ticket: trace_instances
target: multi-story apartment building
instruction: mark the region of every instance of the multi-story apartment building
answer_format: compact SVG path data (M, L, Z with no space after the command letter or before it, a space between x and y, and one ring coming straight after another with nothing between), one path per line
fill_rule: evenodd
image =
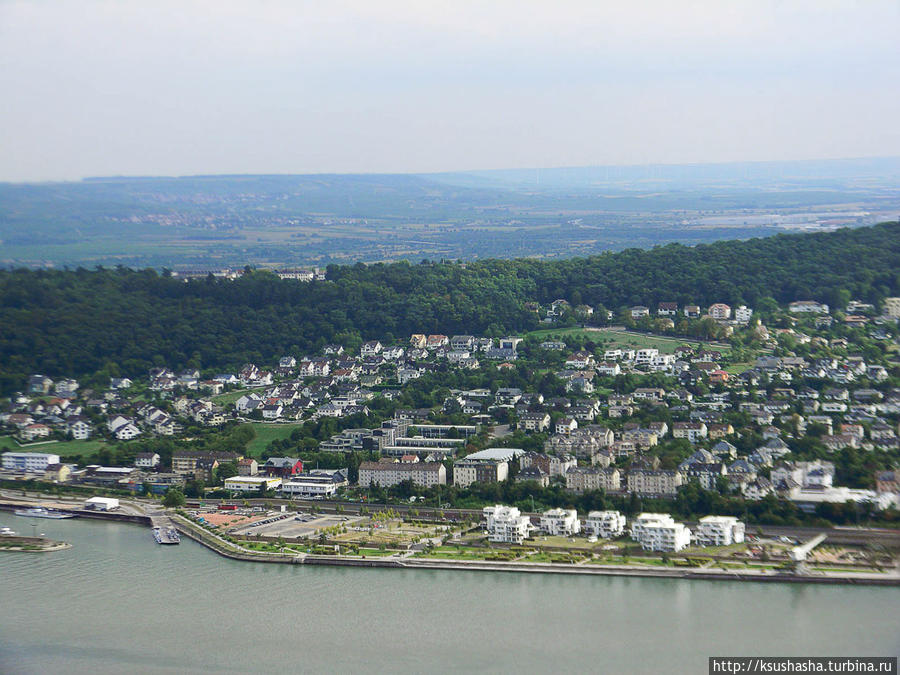
M708 433L707 425L703 422L675 422L673 425L673 436L676 438L682 438L687 439L692 444L706 438Z
M615 538L624 534L626 523L626 517L618 511L609 511L590 511L584 523L584 530L587 534L595 536L598 538L609 539Z
M675 522L670 515L655 513L641 513L632 523L631 536L644 550L668 552L677 552L689 546L691 542L691 531L684 524Z
M603 490L607 492L614 492L622 489L621 473L617 467L571 467L566 474L566 488L578 492L594 490Z
M522 544L533 528L528 517L521 514L518 508L499 505L486 507L483 510L483 515L486 521L486 529L489 541L499 543L505 543Z
M684 482L683 474L679 471L647 468L636 468L629 471L627 478L627 488L629 492L644 496L660 496L671 497L676 495L678 489Z
M695 534L695 540L699 545L708 546L726 546L736 543L742 543L744 539L745 528L744 523L731 516L720 516L711 515L700 518L698 528Z
M547 534L555 536L570 536L577 534L581 531L581 526L576 509L566 510L561 508L557 508L546 511L542 515L540 521L540 529Z
M510 448L490 448L471 454L455 462L453 468L453 483L462 488L476 482L499 482L505 480L509 475L509 462L525 453L522 449Z
M364 487L375 485L386 487L397 485L405 481L412 481L413 484L425 487L447 484L446 466L439 462L423 462L367 461L361 463L359 467L359 486Z
M58 454L23 452L6 452L2 454L2 468L6 470L37 472L45 472L48 466L60 463L60 458Z

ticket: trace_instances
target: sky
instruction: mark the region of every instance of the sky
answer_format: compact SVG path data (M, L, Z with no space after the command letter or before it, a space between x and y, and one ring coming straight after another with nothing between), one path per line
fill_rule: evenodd
M213 0L0 0L0 181L70 180L88 176L265 173L435 172L475 169L900 156L900 1L707 0L623 1L314 0Z

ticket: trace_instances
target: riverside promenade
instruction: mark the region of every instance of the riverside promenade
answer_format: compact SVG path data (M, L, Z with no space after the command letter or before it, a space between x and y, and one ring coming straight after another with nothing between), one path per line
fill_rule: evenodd
M177 513L166 512L178 532L224 557L245 562L396 569L432 569L465 571L567 574L571 575L661 578L713 581L744 581L778 583L843 584L855 585L900 586L900 571L897 567L883 572L852 572L848 571L808 574L799 574L787 571L742 569L738 570L645 567L634 565L603 565L587 563L560 563L492 561L414 558L407 555L378 557L325 555L291 552L278 552L256 551L231 542ZM71 512L91 518L152 525L150 514L102 512L68 508ZM21 503L2 500L0 508L9 510L20 507ZM153 515L161 515L157 510Z

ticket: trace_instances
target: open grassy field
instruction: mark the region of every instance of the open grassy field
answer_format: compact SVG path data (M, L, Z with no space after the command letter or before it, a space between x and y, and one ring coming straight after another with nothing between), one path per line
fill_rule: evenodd
M221 394L216 396L213 396L211 400L216 404L224 407L225 406L232 404L238 399L250 390L239 389Z
M729 345L716 343L704 343L689 339L634 333L625 331L600 328L562 328L558 329L546 329L530 332L529 335L543 340L555 337L576 336L584 337L596 342L604 341L612 348L630 348L634 349L649 348L656 348L662 353L673 353L676 348L682 345L689 345L693 347L704 346L710 349L715 349L724 353L730 349Z
M258 458L267 445L274 440L279 440L288 438L294 430L302 426L300 423L294 424L270 424L258 422L251 423L256 435L253 440L249 442L246 449L246 453L248 457Z
M20 446L10 436L0 437L0 451L46 452L66 456L82 456L92 454L106 445L106 441L100 440L66 441L31 444Z

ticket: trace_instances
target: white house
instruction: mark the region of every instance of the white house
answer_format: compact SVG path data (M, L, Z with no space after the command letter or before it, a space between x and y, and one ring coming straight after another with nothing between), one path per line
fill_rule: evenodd
M581 526L575 509L566 510L559 508L546 511L542 515L540 521L540 529L550 535L559 536L571 536L580 532Z
M135 458L135 467L145 469L151 469L158 466L160 462L160 455L154 452L146 452L142 453L138 453Z
M23 452L6 452L2 454L2 468L6 470L23 471L30 471L41 472L46 471L48 465L60 463L60 458L58 454Z
M800 301L796 301L789 304L788 309L790 313L812 313L829 314L829 306L824 303L820 303L809 300L804 300Z
M590 511L584 523L584 528L585 532L598 538L609 539L615 538L620 536L625 532L626 517L618 511Z
M698 529L695 535L696 543L702 546L726 546L744 541L745 527L744 523L731 516L719 516L711 515L700 518Z
M734 310L734 319L741 323L746 323L750 321L753 314L753 310L749 308L744 305L741 305Z
M483 508L483 515L486 521L486 529L489 541L500 543L507 543L522 544L533 528L528 517L520 514L519 508L498 505Z
M726 320L730 318L732 309L729 305L722 303L715 303L709 307L709 316L714 319L719 320Z
M691 531L682 523L676 523L669 514L649 513L642 513L632 522L631 537L642 546L643 550L670 552L677 552L689 546L691 541Z

